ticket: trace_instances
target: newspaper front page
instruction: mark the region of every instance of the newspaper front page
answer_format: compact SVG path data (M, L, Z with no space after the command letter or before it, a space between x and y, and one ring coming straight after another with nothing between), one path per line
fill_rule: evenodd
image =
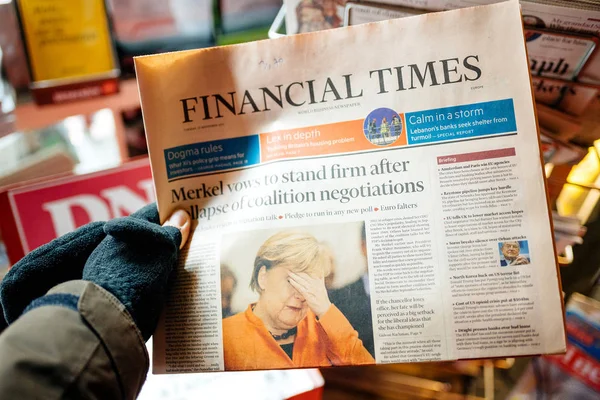
M136 58L136 67L159 210L163 220L176 208L185 208L194 220L193 233L183 252L169 299L154 340L154 373L268 369L426 361L557 353L565 351L563 312L520 12L517 1L504 3L407 18L247 44Z

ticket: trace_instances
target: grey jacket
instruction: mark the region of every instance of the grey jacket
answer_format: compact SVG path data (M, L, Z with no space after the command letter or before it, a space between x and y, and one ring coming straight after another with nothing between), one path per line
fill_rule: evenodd
M49 293L65 293L79 296L78 311L61 306L46 305L27 312L6 329L0 336L0 400L59 399L135 399L141 390L149 367L149 358L142 336L122 304L112 295L95 284L84 281L70 281L54 287Z

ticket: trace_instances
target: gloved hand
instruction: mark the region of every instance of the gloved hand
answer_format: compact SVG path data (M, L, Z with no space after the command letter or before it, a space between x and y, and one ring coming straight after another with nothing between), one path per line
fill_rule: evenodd
M105 237L104 228L104 222L95 222L84 226L68 234L62 236L32 251L13 266L0 283L0 303L5 321L10 324L16 320L33 300L45 295L51 288L61 283L72 280L81 279L84 265L89 256Z
M190 229L190 217L184 210L177 210L162 227L158 223L158 213L155 206L147 206L131 217L119 218L107 222L104 228L107 236L88 258L83 270L83 279L93 282L110 292L122 302L131 315L146 341L155 330L160 314L160 310L166 299L169 278L177 262L180 245L185 244Z
M183 211L177 211L161 228L156 207L153 203L128 217L113 220L108 223L100 222L89 224L34 250L12 267L0 284L0 304L7 323L13 323L32 301L46 294L52 287L70 280L85 279L93 282L109 291L125 305L146 339L150 336L154 329L166 290L167 279L177 260L178 246L186 242L190 226L189 216Z

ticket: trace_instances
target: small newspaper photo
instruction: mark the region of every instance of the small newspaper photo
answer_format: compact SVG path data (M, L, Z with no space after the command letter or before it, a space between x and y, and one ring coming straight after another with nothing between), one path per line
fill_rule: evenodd
M135 61L157 201L162 221L178 207L187 210L194 221L191 236L183 250L166 306L153 341L153 373L256 370L450 360L562 353L566 350L564 314L519 2L507 2L385 21L238 45L139 57Z

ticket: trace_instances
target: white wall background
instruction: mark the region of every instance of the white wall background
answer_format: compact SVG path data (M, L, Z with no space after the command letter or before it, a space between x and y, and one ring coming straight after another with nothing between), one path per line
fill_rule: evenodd
M226 264L237 277L238 284L232 299L232 312L237 313L246 309L249 303L257 301L258 295L249 288L249 286L255 257L258 250L265 240L276 233L285 230L303 231L313 235L318 240L326 243L331 248L335 261L335 277L333 283L333 287L340 287L352 282L362 275L367 261L361 251L361 221L349 223L293 227L289 228L239 232L224 235L221 244L221 264Z

